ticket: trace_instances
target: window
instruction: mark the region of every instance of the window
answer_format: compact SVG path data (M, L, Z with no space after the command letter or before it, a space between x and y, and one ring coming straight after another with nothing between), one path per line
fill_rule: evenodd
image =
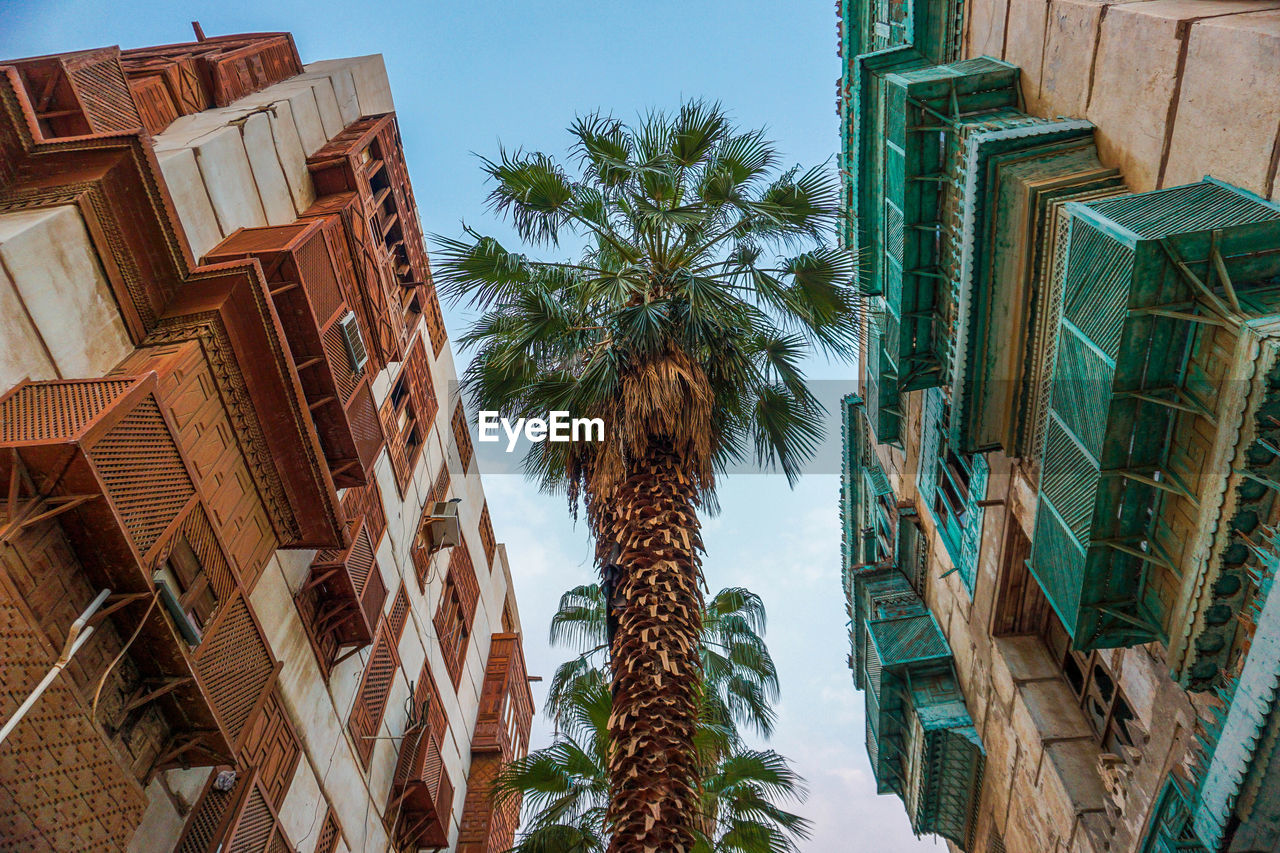
M405 487L420 456L425 440L438 409L422 339L417 336L410 348L380 412L398 485L401 489Z
M478 595L478 586L468 549L464 543L452 549L441 599L433 622L445 662L454 687L459 684L469 642Z
M182 611L199 634L203 633L217 605L217 598L207 575L185 536L179 536L168 557L155 572L154 578L165 585L174 595Z
M1122 746L1134 746L1129 726L1135 717L1104 658L1106 651L1085 653L1070 649L1070 638L1056 615L1049 610L1041 633L1047 649L1058 665L1066 682L1075 696L1103 751L1121 755Z
M932 513L946 548L967 589L973 593L983 513L980 503L986 494L987 464L984 456L959 454L952 450L949 433L949 406L942 389L927 389L923 398L919 475L918 486L924 503Z
M1034 635L1039 638L1077 701L1103 751L1120 754L1120 747L1134 745L1128 727L1134 715L1105 660L1105 652L1082 653L1072 649L1070 636L1027 567L1032 543L1017 522L1008 524L992 632L997 637Z

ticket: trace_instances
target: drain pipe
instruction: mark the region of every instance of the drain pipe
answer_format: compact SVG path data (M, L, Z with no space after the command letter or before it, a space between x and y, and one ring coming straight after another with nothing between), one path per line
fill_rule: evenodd
M0 730L0 743L2 743L41 696L57 676L69 663L73 657L93 635L96 626L86 625L110 595L110 589L104 589L98 595L86 608L70 628L61 654L48 673Z

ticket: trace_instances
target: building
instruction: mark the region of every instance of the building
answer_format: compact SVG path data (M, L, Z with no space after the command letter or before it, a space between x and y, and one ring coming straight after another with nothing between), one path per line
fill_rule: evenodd
M1047 851L1280 851L1280 595L1271 597L1279 546L1280 452L1277 351L1280 224L1275 93L1280 90L1280 3L1058 0L898 0L838 4L843 72L839 92L849 246L859 250L868 308L858 387L844 402L843 567L854 683L866 695L866 745L880 792L900 796L916 833L938 833L955 851Z
M21 850L364 851L448 848L473 853L506 849L517 826L519 803L493 804L489 785L501 762L526 753L532 708L510 568L491 526L427 258L385 69L379 55L303 64L287 32L203 38L197 42L134 50L107 48L0 63L0 720L11 721L26 698L38 696L0 744L0 848ZM41 693L39 684L66 650L74 654Z

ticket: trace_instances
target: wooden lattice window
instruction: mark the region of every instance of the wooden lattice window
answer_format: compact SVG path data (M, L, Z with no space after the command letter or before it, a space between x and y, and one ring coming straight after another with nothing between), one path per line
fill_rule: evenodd
M426 721L427 728L442 741L448 729L448 717L428 661L424 661L419 679L415 687L414 700L414 721L419 722Z
M320 830L314 853L335 853L341 836L341 829L332 806L327 806L325 817Z
M448 467L447 462L442 462L427 499L428 503L435 502L439 502L447 500L451 481L451 476Z
M395 674L399 667L398 642L385 618L380 626L368 660L350 717L348 727L358 755L366 767L372 754L378 730L381 724Z
M405 487L419 458L439 407L432 383L424 346L420 335L413 342L380 412L398 484L401 489Z
M488 568L492 569L496 548L496 542L489 511L486 501L482 509L479 522L479 533L484 551L485 551Z
M448 339L438 295L433 285L426 288L424 299L424 315L434 354L438 357Z
M464 475L469 468L472 457L473 450L462 402L458 401L452 417L452 431Z
M400 665L398 647L407 623L409 602L405 588L401 583L389 612L381 620L351 715L349 726L358 753L367 766L384 712L394 676Z
M502 629L504 633L516 633L515 621L511 610L510 601L506 599L503 606L501 621Z
M478 596L478 585L468 550L465 545L452 549L449 566L439 606L433 622L443 655L453 685L456 689L460 681L473 623Z
M388 626L397 643L402 636L407 623L409 609L410 605L405 586L401 583L389 612L387 619Z

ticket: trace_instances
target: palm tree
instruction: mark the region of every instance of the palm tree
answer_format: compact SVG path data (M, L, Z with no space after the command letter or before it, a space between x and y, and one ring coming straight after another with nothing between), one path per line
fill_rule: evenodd
M762 636L767 622L764 605L758 595L744 588L731 587L722 589L704 606L699 650L703 675L701 713L705 723L736 733L737 726L745 726L766 737L772 734L776 715L772 707L779 697L778 673ZM550 642L556 645L567 645L583 650L577 657L558 667L548 689L547 713L558 722L561 714L572 707L572 687L581 675L600 669L599 656L608 649L605 598L599 584L580 585L563 594L550 626Z
M770 704L777 696L776 670L763 640L764 610L759 598L745 589L722 589L709 603L703 622L703 661L718 660L720 664L706 664L700 723L694 740L700 760L698 813L693 823L693 850L699 853L781 853L796 850L795 841L808 836L808 821L776 805L778 800L803 797L802 781L774 751L749 749L737 733L739 723L767 734L774 720ZM602 661L605 601L598 585L573 588L563 596L551 627L552 643L576 645L583 653L557 668L547 700L548 714L556 721L557 735L553 744L505 767L497 782L498 797L521 795L531 819L513 853L542 853L546 851L603 852L610 836L607 826L609 731L612 698Z
M490 204L531 248L556 248L563 237L583 245L575 261L534 260L468 228L463 239L440 239L438 283L446 296L481 312L461 344L476 351L464 377L477 408L510 417L545 417L550 410L604 420L605 440L536 443L525 458L526 471L549 490L564 489L575 512L581 497L609 605L612 710L608 824L612 851L689 851L699 796L695 743L701 678L698 645L702 611L699 507L715 508L716 479L733 463L753 457L762 466L780 468L792 483L821 436L822 408L807 385L800 362L815 348L848 357L856 349L858 300L851 257L825 245L834 232L839 210L836 175L828 168L778 170L778 155L761 131L738 132L719 106L693 101L673 115L650 113L633 128L600 113L581 117L572 124L574 171L542 152L506 151L483 165L493 184Z

